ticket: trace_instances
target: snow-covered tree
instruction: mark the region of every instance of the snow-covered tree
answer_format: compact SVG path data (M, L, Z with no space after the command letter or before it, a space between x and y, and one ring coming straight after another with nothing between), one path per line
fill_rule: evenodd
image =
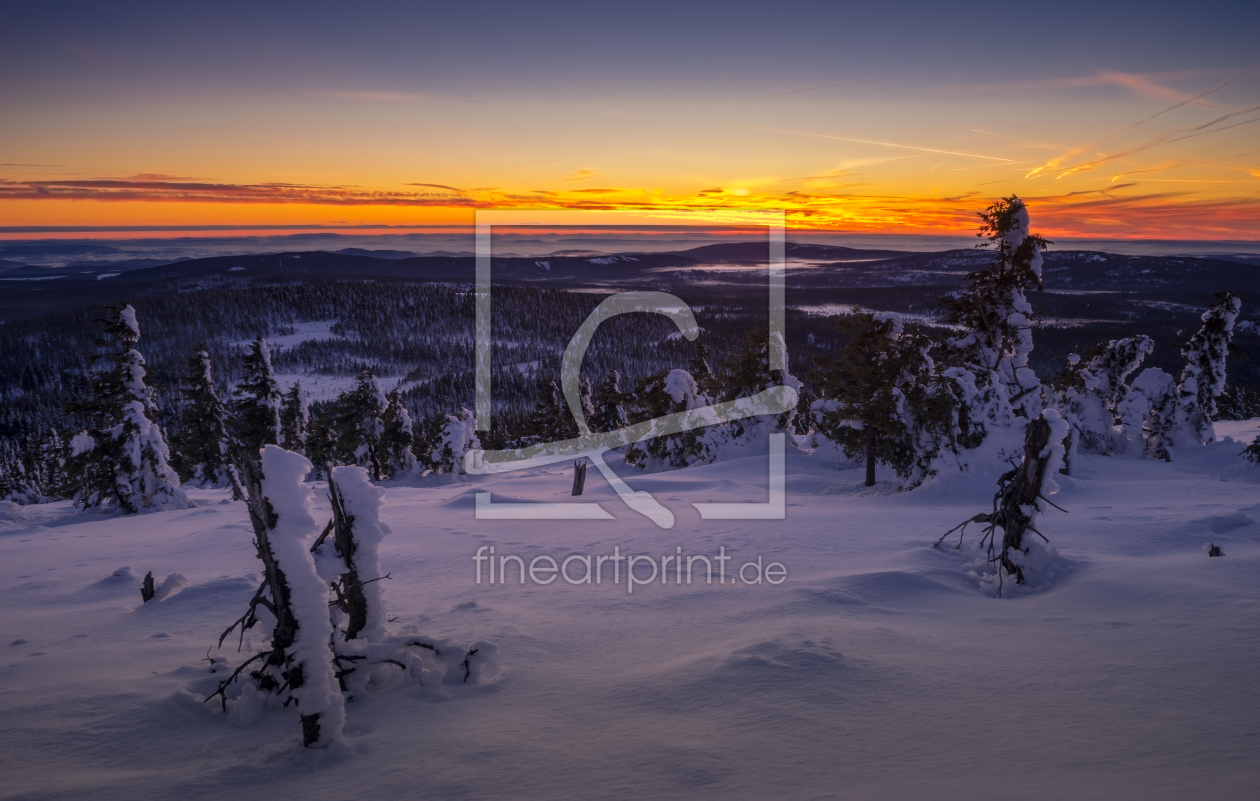
M248 495L246 501L255 535L254 543L265 575L245 614L221 635L219 645L239 626L242 640L245 632L260 622L257 612L260 605L274 622L269 647L241 663L209 698L221 697L225 711L230 697L238 703L260 703L259 696L280 696L286 708L291 702L299 711L304 746L324 748L340 735L345 719L344 702L330 645L333 632L328 609L328 584L319 576L309 548L319 529L313 516L312 488L303 481L313 466L302 456L270 443L262 448L259 461L247 460L242 464ZM240 687L235 680L253 663L248 686Z
M770 369L769 351L771 343L771 335L765 326L754 329L747 335L744 345L724 361L720 379L721 395L713 400L730 401L754 396L765 390L778 386L789 386L796 390L800 390L801 382L786 371ZM791 431L796 409L792 408L785 412L771 416L732 421L729 425L731 437L736 440L744 439L758 422L768 423L772 431ZM776 332L773 336L775 347L783 347L781 335ZM707 400L711 399L698 384L698 393Z
M1069 427L1057 410L1047 409L1025 427L1025 441L1021 462L998 479L999 489L993 500L992 512L977 514L945 533L936 543L937 547L955 530L961 529L964 535L968 524L976 523L984 525L980 548L988 542L986 562L996 567L997 593L1001 597L1005 576L1012 576L1018 584L1024 584L1031 578L1030 574L1045 565L1051 555L1045 547L1049 540L1034 527L1039 514L1048 510L1051 504L1046 497L1059 490L1054 477L1062 466ZM998 528L1003 532L1000 548L996 535ZM1030 532L1038 535L1039 540L1031 537ZM962 545L962 533L957 547Z
M259 335L251 344L242 364L243 378L234 391L233 406L236 422L236 440L247 453L254 454L266 444L284 444L280 412L282 400L281 391L274 374L270 350L265 339Z
M418 447L420 467L428 473L437 474L464 474L464 454L482 447L476 432L474 415L468 409L461 409L459 413L430 418L427 422L424 438Z
M37 483L29 473L18 450L0 446L0 501L10 501L23 505L38 503L45 499Z
M390 478L409 475L417 468L417 458L414 452L415 438L413 418L403 402L399 392L395 390L386 397L388 405L382 419L383 426L380 445L381 457L384 473Z
M688 371L676 369L655 374L644 379L630 396L631 424L655 419L705 406L708 402ZM655 437L632 445L625 452L625 463L644 469L657 466L677 468L711 462L715 457L713 446L713 431L709 429L694 429Z
M384 415L390 404L378 380L370 370L365 370L358 376L354 388L337 398L331 424L335 437L334 446L335 462L342 464L353 464L367 468L375 481L384 478L385 462L380 444L385 431Z
M340 466L333 469L329 481L329 496L334 514L331 535L314 549L316 564L322 577L334 590L337 629L345 641L361 638L371 642L382 640L386 634L386 617L381 580L383 576L378 555L380 543L391 530L378 518L385 491L371 484L366 469L356 466Z
M1124 399L1117 404L1116 413L1120 420L1125 438L1136 445L1149 458L1171 461L1174 448L1173 432L1177 426L1178 400L1175 383L1171 375L1158 368L1147 368L1129 385Z
M182 381L181 391L186 401L179 432L173 439L174 461L182 480L200 485L217 487L232 486L239 496L240 478L234 463L234 445L229 435L230 420L225 404L220 400L213 380L210 356L204 345L188 357Z
M1201 317L1203 325L1180 352L1187 362L1177 386L1178 427L1202 443L1213 442L1215 438L1213 420L1217 412L1216 399L1224 391L1226 376L1226 360L1235 322L1241 307L1240 297L1234 292L1221 291L1215 294L1213 303Z
M304 454L310 423L310 414L308 394L299 381L295 381L288 391L283 395L280 409L281 431L286 448L295 452Z
M135 311L129 304L108 305L96 343L98 348L92 369L90 401L75 408L90 417L96 425L72 438L67 466L68 480L76 487L75 503L82 508L111 506L131 514L147 509L186 508L190 502L181 490L174 470L169 465L169 451L160 427L152 419L157 409L145 380L145 358L133 347L141 337Z
M1257 436L1241 453L1251 462L1260 464L1260 436Z
M981 231L977 234L990 240L981 247L995 246L994 259L988 268L967 274L969 286L946 300L947 322L962 327L963 333L946 339L948 367L962 368L972 374L977 395L967 398L969 419L987 429L1016 426L1014 418L1034 419L1040 412L1042 402L1040 381L1028 365L1033 346L1032 329L1033 311L1025 292L1042 284L1042 251L1049 243L1040 236L1029 232L1029 214L1023 201L1014 196L999 201L981 213Z
M1153 351L1154 343L1148 336L1140 336L1112 341L1096 347L1097 353L1087 363L1076 356L1071 357L1068 368L1060 379L1055 397L1056 404L1065 415L1072 415L1080 434L1079 447L1095 453L1105 454L1113 452L1118 405L1126 396L1128 379L1140 366L1145 357Z

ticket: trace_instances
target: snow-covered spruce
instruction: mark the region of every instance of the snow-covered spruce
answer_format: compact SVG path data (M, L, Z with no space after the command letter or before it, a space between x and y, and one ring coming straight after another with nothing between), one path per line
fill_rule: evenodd
M380 543L390 530L381 522L379 513L385 491L372 484L365 469L357 466L341 466L333 468L328 485L333 514L332 527L313 549L320 575L332 587L335 596L334 607L339 613L342 639L351 640L361 637L369 641L379 641L385 637L385 611L381 581L383 577L378 554Z
M328 612L328 586L317 572L309 547L319 529L312 514L312 489L304 482L312 464L303 456L269 444L262 449L260 462L244 460L244 477L248 491L247 504L255 535L254 543L264 570L264 579L245 613L220 636L220 645L238 626L243 633L258 623L257 608L263 607L275 621L269 648L243 661L206 701L219 696L226 712L230 690L236 689L238 698L256 699L258 693L282 696L286 706L292 701L300 713L304 746L325 747L340 735L344 721L344 705L330 644L333 631ZM251 685L246 691L233 687L243 670L257 662L249 677Z
M637 423L655 420L708 405L709 399L702 394L690 373L686 370L676 369L650 376L643 380L631 395L631 423ZM641 469L677 468L709 463L715 460L714 441L715 426L710 429L689 430L654 437L630 446L625 453L625 462Z
M381 446L385 428L384 416L390 405L377 377L368 369L360 373L353 388L339 397L336 401L329 425L332 432L331 452L327 458L327 464L349 464L365 467L377 482L387 476L387 469Z
M1107 454L1115 450L1117 407L1126 396L1128 380L1155 347L1150 337L1140 336L1111 341L1086 363L1077 357L1070 357L1069 365L1053 396L1056 404L1065 417L1073 416L1080 438L1078 445L1080 449L1094 453Z
M1027 572L1048 561L1039 552L1050 541L1033 526L1039 513L1047 510L1051 504L1046 497L1059 489L1054 477L1062 466L1065 453L1064 444L1069 434L1069 425L1055 409L1044 411L1026 427L1024 456L1020 464L998 478L999 490L994 496L992 512L978 514L946 532L934 545L939 546L953 531L962 529L957 548L961 547L966 526L973 522L984 525L980 548L984 548L987 540L987 563L995 566L997 581L997 595L1001 597L1005 575L1013 576L1017 584L1024 584L1029 578ZM1000 549L997 544L996 532L1000 528L1003 533ZM1037 542L1028 536L1029 532L1037 534L1043 542Z
M242 497L239 474L233 462L234 446L229 433L230 420L226 407L219 397L214 383L208 350L203 345L188 357L181 390L187 403L184 409L179 433L173 438L174 464L183 482L191 482L202 487L220 487L231 486L237 499Z
M1015 416L1028 420L1036 418L1042 404L1040 381L1027 364L1033 348L1032 327L1033 310L1024 293L1042 284L1042 252L1049 243L1040 236L1029 232L1029 214L1023 201L1014 196L999 201L980 214L982 225L978 236L986 237L995 249L994 260L988 268L968 274L969 286L946 300L947 322L963 327L964 333L947 339L945 365L970 374L955 376L961 387L973 383L977 392L964 400L970 406L963 414L986 434L992 429L1016 427Z
M237 424L235 438L246 452L253 453L268 444L285 444L280 414L282 398L280 389L274 375L270 350L265 339L259 336L251 343L242 363L243 375L241 382L235 387L232 405Z
M414 423L411 413L403 403L399 392L395 390L386 397L388 405L382 419L382 432L380 446L380 454L383 472L391 478L411 475L417 471L418 461L414 451L415 440Z
M1115 408L1119 418L1121 435L1133 450L1150 458L1171 462L1174 451L1174 434L1177 424L1178 402L1175 383L1171 375L1158 368L1146 368L1130 385L1123 400Z
M1250 462L1260 464L1260 436L1258 436L1241 452Z
M1213 303L1201 317L1203 325L1182 350L1182 355L1187 361L1177 386L1178 409L1177 418L1179 430L1203 443L1215 441L1215 432L1212 422L1217 412L1216 399L1224 391L1226 376L1226 360L1235 323L1242 307L1238 293L1222 291L1215 293Z
M464 474L464 455L469 451L481 449L481 444L476 432L474 415L468 409L461 409L458 414L444 415L430 419L423 440L419 446L418 467L426 474Z
M145 510L189 507L190 503L179 487L176 474L169 464L169 451L160 427L151 419L157 410L145 380L145 358L133 347L141 337L134 309L128 304L107 305L101 331L96 341L98 349L92 371L91 399L75 409L93 419L94 427L79 433L70 441L70 455L66 463L67 481L75 488L74 501L79 508L111 507L130 515Z

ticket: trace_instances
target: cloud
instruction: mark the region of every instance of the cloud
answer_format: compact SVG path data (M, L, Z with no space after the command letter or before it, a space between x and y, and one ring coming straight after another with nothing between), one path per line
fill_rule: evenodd
M747 190L741 195L730 189L711 188L687 195L668 196L627 189L606 189L559 191L541 190L525 191L490 188L459 190L444 185L422 184L410 187L416 191L379 191L356 186L327 186L284 183L231 184L178 181L76 180L0 180L0 201L66 200L107 202L274 204L465 209L488 208L548 208L560 210L618 210L643 213L651 219L735 225L750 213L769 208L783 208L793 226L835 231L964 233L974 230L976 211L991 203L990 193L975 189L942 198L923 195L863 194L854 187L827 193ZM1127 195L1125 184L1085 193L1026 195L1036 228L1050 236L1110 236L1156 238L1214 238L1251 239L1260 234L1260 196L1206 198L1194 187L1181 191Z
M965 157L1011 163L1012 159L955 151L914 146L904 144L852 138L821 134L780 130L775 132L858 143L878 146Z
M1186 80L1219 75L1220 71L1206 70L1148 73L1126 73L1108 70L1098 70L1094 75L1049 79L967 84L944 87L946 93L982 93L1019 92L1105 86L1119 86L1141 94L1167 99L1177 100L1196 99L1192 95L1161 85L1160 81Z
M583 181L597 176L601 174L598 170L586 168L579 169L564 178L567 181Z
M154 180L150 178L143 180L49 180L15 181L0 179L0 200L90 200L104 202L231 203L281 204L408 206L479 206L469 197L460 194L452 195L450 187L440 187L441 192L394 192L365 190L359 187L306 185L285 183L229 184Z
M465 190L450 186L428 183L405 183L404 185L409 186L435 188L446 190L459 194L466 194Z
M138 182L162 182L185 181L192 181L196 179L188 176L178 176L156 173L141 173L129 177L123 180Z

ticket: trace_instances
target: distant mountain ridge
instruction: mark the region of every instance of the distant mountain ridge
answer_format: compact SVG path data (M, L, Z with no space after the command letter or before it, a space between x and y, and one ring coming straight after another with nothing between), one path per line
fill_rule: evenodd
M207 257L163 262L159 260L89 261L54 269L7 260L0 264L0 320L156 293L207 288L346 279L473 284L477 262L472 255L409 255L408 251L345 249L337 252L315 251ZM682 288L699 279L754 290L764 286L764 273L747 267L766 263L769 245L761 241L707 245L678 252L493 257L492 272L494 282L565 289ZM1244 304L1260 296L1260 266L1243 262L1189 257L1132 256L1090 251L1049 250L1045 255L1045 288L1052 292L1084 292L1206 294L1221 286L1244 293ZM927 253L863 249L790 242L786 244L788 289L800 292L885 287L951 288L963 284L966 273L981 268L993 258L989 250L971 248Z

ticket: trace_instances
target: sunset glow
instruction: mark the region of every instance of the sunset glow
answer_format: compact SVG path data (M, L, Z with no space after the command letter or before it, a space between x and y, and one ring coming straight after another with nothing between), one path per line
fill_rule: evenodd
M1247 62L1246 25L1217 26L1199 18L1153 26L1104 15L1099 27L1180 43L1175 49L1103 41L1103 30L1072 32L1067 42L986 43L983 56L968 51L969 23L925 9L891 41L830 44L828 31L849 31L858 23L850 12L814 10L810 26L774 17L756 25L721 25L722 35L691 35L703 17L683 14L678 26L648 32L646 21L617 21L598 42L570 39L565 19L535 20L510 10L482 19L457 11L387 6L399 23L370 44L354 30L342 31L313 8L308 21L262 12L248 34L194 11L179 16L179 41L151 34L167 25L139 16L104 39L95 34L102 12L86 7L69 22L31 9L4 33L0 69L0 226L385 225L470 225L474 208L621 209L674 218L701 209L786 209L793 228L876 233L966 233L990 199L1014 193L1026 198L1048 236L1183 239L1260 239L1260 70Z

